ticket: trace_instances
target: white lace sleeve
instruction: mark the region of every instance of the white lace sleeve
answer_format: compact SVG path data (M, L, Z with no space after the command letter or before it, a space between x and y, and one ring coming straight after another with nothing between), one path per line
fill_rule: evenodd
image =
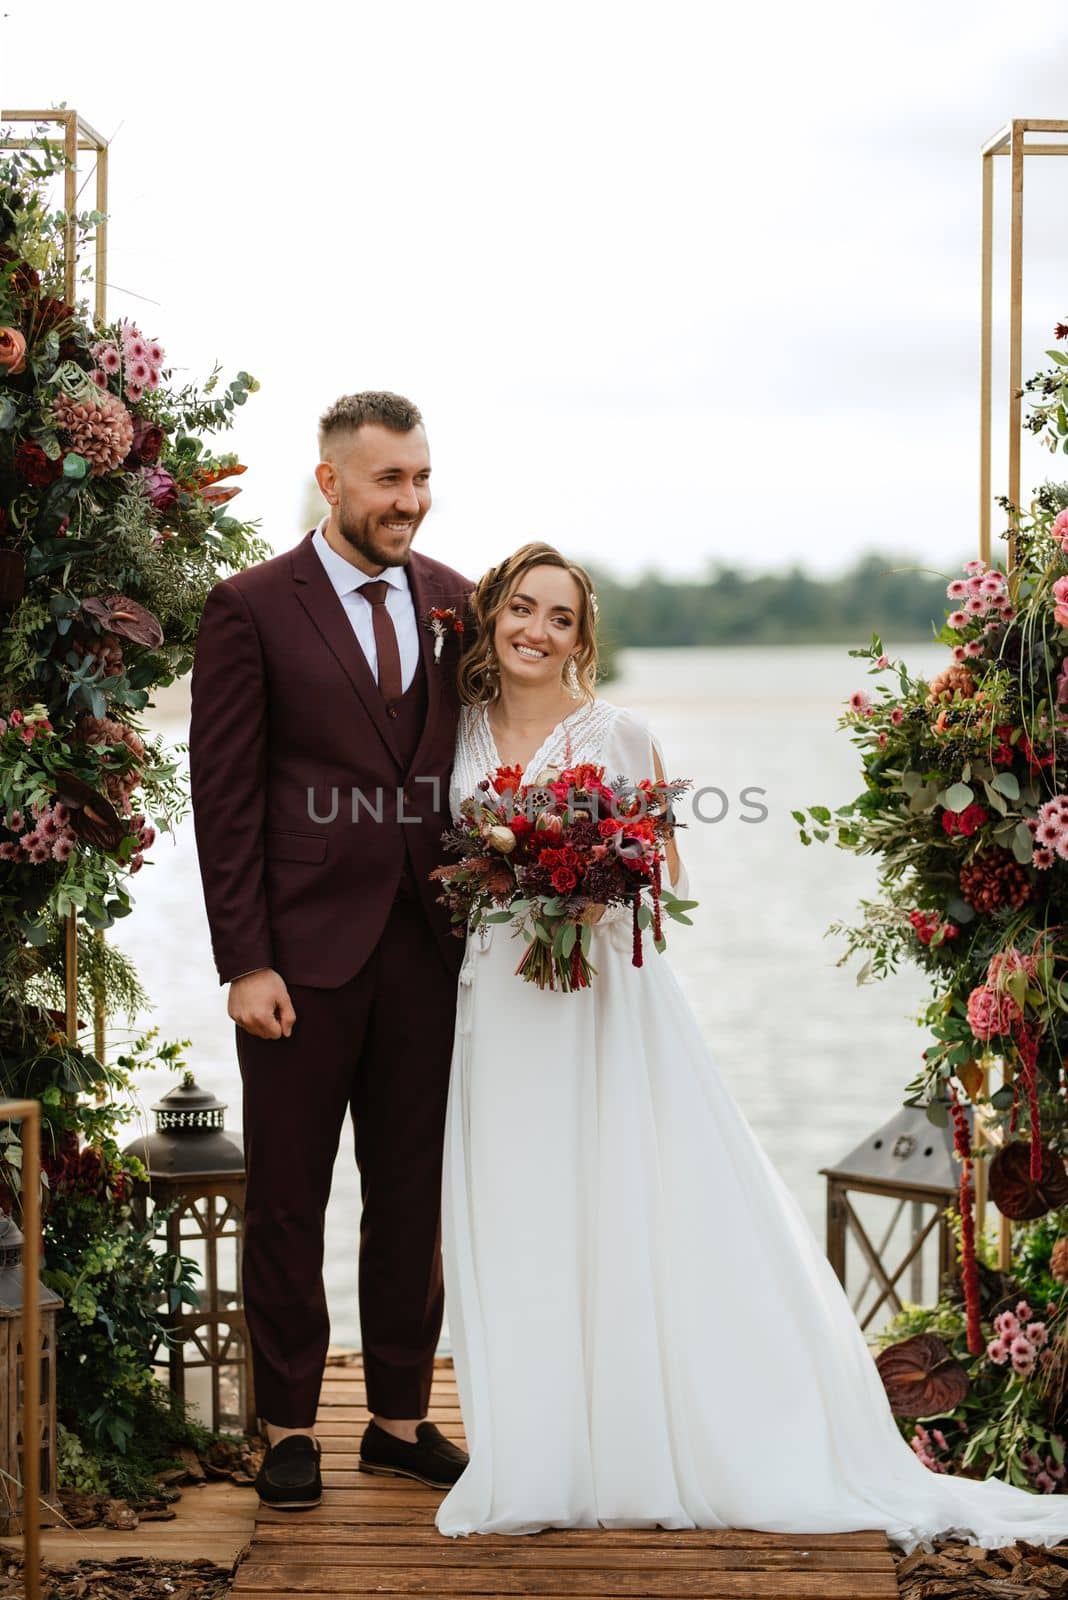
M656 774L654 755L659 759L665 778L687 776L681 772L672 772L665 758L661 745L644 719L629 709L617 708L603 760L607 781L621 774L637 782L643 777L654 778ZM680 852L679 876L675 883L669 885L673 893L681 899L690 898L689 876Z

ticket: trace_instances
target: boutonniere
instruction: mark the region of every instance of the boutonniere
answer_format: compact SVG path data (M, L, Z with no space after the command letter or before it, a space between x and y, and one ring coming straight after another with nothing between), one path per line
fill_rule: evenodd
M464 630L464 623L452 606L445 608L432 608L426 619L426 623L434 637L434 662L440 664L447 628L462 637Z

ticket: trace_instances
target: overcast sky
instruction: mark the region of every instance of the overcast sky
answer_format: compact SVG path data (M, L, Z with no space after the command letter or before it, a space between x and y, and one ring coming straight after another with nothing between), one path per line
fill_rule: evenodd
M1062 0L1002 1L724 5L590 0L302 2L285 9L197 0L166 8L114 0L90 13L67 0L2 0L0 35L3 109L73 105L112 142L110 311L134 316L191 378L219 360L261 379L233 439L249 469L240 506L281 550L301 534L318 414L338 393L381 386L411 395L427 416L437 501L418 544L474 575L531 536L623 572L700 573L712 559L835 570L870 546L910 551L945 569L977 540L980 144L1011 116L1068 117L1068 10ZM1026 371L1034 368L1068 304L1068 157L1027 162ZM1028 441L1024 485L1049 475L1052 460ZM1004 489L1004 425L999 427L996 488ZM1000 162L998 196L1004 225L1007 161Z

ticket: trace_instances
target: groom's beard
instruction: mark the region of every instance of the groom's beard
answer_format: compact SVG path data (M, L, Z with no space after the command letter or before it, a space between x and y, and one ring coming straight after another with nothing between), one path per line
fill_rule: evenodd
M349 512L343 503L338 504L337 526L339 533L352 548L370 564L386 567L407 565L410 553L410 545L423 519L424 512L412 520L407 542L402 545L397 534L392 539L379 528L379 519L371 516L356 516Z

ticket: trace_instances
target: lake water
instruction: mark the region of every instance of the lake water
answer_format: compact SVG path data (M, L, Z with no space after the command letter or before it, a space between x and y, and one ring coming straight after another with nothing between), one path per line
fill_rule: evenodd
M605 688L605 699L633 707L649 720L665 748L669 773L723 791L728 803L722 821L691 826L680 837L698 907L693 929L668 926L671 960L711 1050L740 1106L821 1240L824 1232L824 1183L818 1168L835 1163L896 1110L927 1041L913 1021L928 992L921 974L909 970L879 985L857 986L853 970L835 966L842 945L823 934L833 919L851 920L859 901L874 890L874 864L827 845L800 846L791 809L818 803L839 806L859 791L859 762L847 734L834 727L843 702L854 688L871 686L862 664L849 659L846 646L630 651L620 656L621 676ZM151 1024L166 1038L190 1038L189 1060L200 1083L229 1104L228 1126L240 1125L240 1090L232 1031L211 959L190 820L151 851L152 864L134 882L137 911L109 935L135 958L154 1006L131 1030L116 1025L109 1033L110 1052ZM358 1346L355 1257L360 1191L348 1134L338 1154L327 1226L326 1273L334 1342ZM187 738L186 691L180 686L161 697L152 725L173 743ZM914 670L931 671L947 660L943 647L912 644L900 652ZM146 1076L141 1083L142 1109L173 1084L171 1076ZM761 789L768 816L757 824L739 798L745 788ZM709 796L704 813L715 817L724 803Z

